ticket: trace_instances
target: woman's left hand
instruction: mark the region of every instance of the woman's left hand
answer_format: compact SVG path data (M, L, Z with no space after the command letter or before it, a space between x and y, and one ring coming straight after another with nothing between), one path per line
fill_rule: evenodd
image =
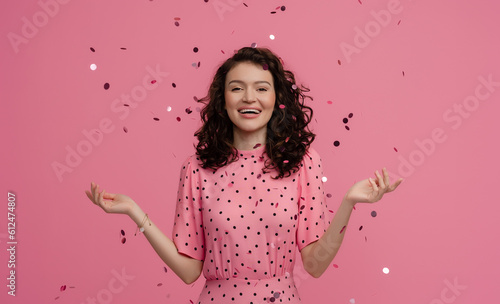
M378 171L378 169L375 173L376 179L369 178L358 182L351 187L347 192L344 198L346 200L354 205L359 202L360 203L373 203L378 201L382 198L384 194L394 191L404 179L401 178L393 184L391 186L389 179L388 173L385 167L382 169L384 176L382 177Z

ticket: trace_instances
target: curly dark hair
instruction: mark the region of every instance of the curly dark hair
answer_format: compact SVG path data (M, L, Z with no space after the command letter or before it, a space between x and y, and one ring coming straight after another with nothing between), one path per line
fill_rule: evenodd
M310 90L303 86L297 87L294 75L291 71L284 69L282 60L267 48L243 47L219 67L209 88L208 95L197 101L206 104L201 111L202 127L196 131L195 135L199 141L196 146L197 154L202 162L202 168L210 168L216 171L219 168L238 160L238 151L233 144L233 124L224 108L225 104L224 96L226 75L233 67L242 62L252 62L268 69L273 77L276 100L272 116L267 125L267 135L265 151L269 158L265 163L264 174L276 169L279 174L272 179L287 177L298 170L301 162L315 136L309 129L308 125L311 121L313 113L312 108L304 104L306 99L311 97L304 94Z

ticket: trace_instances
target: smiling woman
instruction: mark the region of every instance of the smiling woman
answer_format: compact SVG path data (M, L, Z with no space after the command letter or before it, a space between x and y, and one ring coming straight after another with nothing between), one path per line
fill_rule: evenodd
M304 104L306 88L296 86L293 73L284 69L279 58L267 49L244 47L224 62L217 71L207 96L199 101L206 104L201 113L203 125L195 134L199 140L195 153L183 162L179 180L172 238L166 237L134 201L124 195L99 192L99 187L92 183L92 193L86 192L90 199L107 212L128 214L165 263L188 285L203 275L206 281L196 303L278 303L300 304L301 300L293 276L297 248L307 273L316 278L323 274L340 248L353 207L358 202L374 202L380 200L384 193L393 191L401 181L390 186L387 170L375 173L376 180L365 179L350 187L331 223L327 218L322 162L318 153L310 146L315 136L308 128L312 115L312 109Z

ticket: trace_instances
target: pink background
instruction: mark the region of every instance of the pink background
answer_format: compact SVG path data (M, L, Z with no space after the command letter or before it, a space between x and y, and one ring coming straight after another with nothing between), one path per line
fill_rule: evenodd
M384 166L391 172L391 180L406 178L398 190L374 205L359 204L353 213L342 248L329 269L318 280L307 275L299 262L294 273L303 303L416 303L498 303L499 203L498 199L500 82L498 1L417 0L281 1L231 0L161 1L58 1L54 0L26 1L2 1L0 12L1 109L0 124L1 143L0 272L2 280L0 303L88 303L92 297L98 303L189 303L196 300L205 278L187 286L169 269L166 273L162 262L142 234L134 238L135 224L124 215L107 215L89 201L84 192L93 180L110 192L127 194L140 204L167 236L171 236L180 164L193 152L194 132L199 126L199 106L192 96L204 96L217 66L238 48L255 44L272 49L311 91L316 139L313 145L323 158L329 209L336 211L346 190L356 181L370 177ZM7 191L17 193L16 222L16 297L7 296ZM111 130L92 144L83 133L97 129L103 120ZM80 150L82 159L68 158L68 149ZM52 166L57 163L69 169L58 176ZM122 107L124 95L132 95L129 108ZM165 73L149 79L147 68ZM129 277L124 281L116 280L116 274L123 272ZM342 119L353 113L346 130ZM125 230L126 244L121 243L120 229Z

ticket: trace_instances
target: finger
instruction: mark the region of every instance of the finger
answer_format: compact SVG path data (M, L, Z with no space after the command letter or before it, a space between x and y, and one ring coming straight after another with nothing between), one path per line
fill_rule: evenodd
M378 187L375 182L372 178L369 178L369 181L372 186L374 190L374 191L378 191Z
M85 192L88 197L92 202L93 203L95 204L94 200L89 191L87 189Z
M386 185L390 185L390 181L387 169L384 166L383 171L384 177L384 181Z
M381 189L385 189L386 185L383 180L381 175L380 174L378 170L375 173L377 177L378 181L378 185Z
M393 191L400 185L403 180L403 178L400 178L399 180L394 183L391 187L391 191Z

